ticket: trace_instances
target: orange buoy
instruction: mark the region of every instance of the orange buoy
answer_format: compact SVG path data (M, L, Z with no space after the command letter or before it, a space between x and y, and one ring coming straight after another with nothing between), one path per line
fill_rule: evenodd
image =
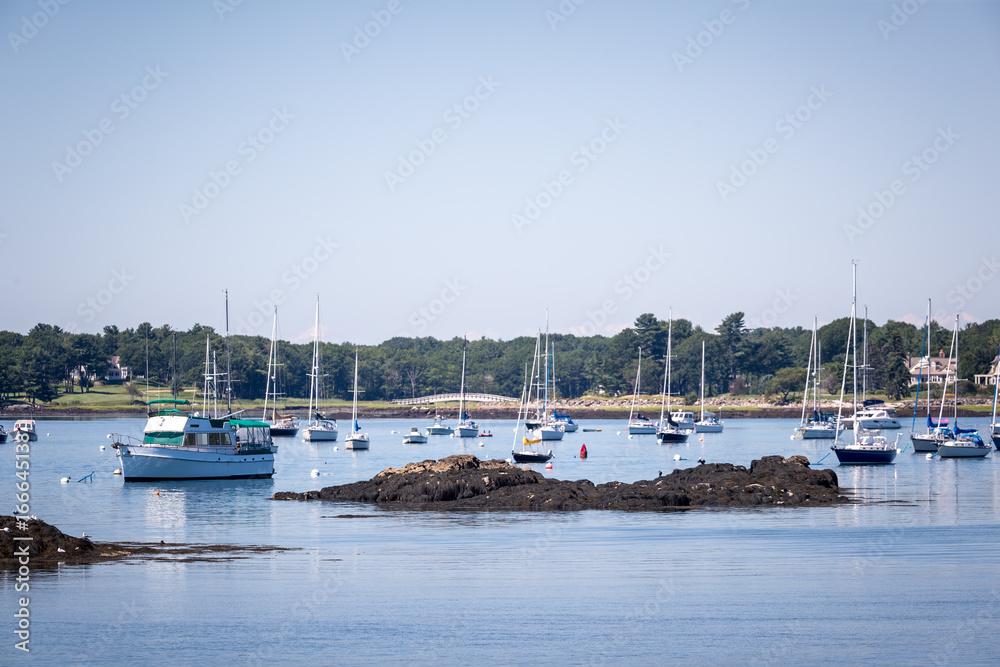
M546 470L550 470L554 468L553 467L552 463L548 463L544 466Z
M586 459L588 454L587 449L585 444L583 444L580 451L580 455L579 455L581 459Z

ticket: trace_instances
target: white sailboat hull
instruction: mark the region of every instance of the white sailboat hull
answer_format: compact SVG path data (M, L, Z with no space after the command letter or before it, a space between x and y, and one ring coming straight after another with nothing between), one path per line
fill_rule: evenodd
M944 440L943 436L932 434L911 434L911 443L915 452L937 452L939 446Z
M472 424L467 425L465 424L461 424L455 429L454 433L460 438L477 437L479 433L478 425Z
M628 427L628 431L629 435L642 435L657 434L657 426L654 422L650 424L630 424Z
M720 433L724 431L724 426L722 423L706 422L695 422L694 429L696 433Z
M124 481L140 481L204 479L270 478L274 473L274 453L246 454L234 455L222 449L215 451L196 451L183 447L119 445L118 455Z
M345 442L345 450L368 450L370 442L368 437L366 434L352 433Z
M440 426L431 426L426 429L427 435L450 435L455 431L450 427L444 426L438 425Z
M303 430L303 436L304 440L312 442L319 441L336 441L338 437L338 429L329 429L317 427L309 427Z
M836 429L821 427L807 426L801 428L800 431L802 439L835 439L836 435Z
M977 445L970 443L964 443L953 441L949 441L940 444L937 449L938 455L942 458L981 458L986 456L992 451L992 447L988 445Z

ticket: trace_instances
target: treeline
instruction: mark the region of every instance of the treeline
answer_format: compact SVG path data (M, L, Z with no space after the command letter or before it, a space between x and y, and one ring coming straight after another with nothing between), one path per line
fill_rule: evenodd
M225 338L209 327L196 325L186 332L144 323L134 328L105 327L103 334L75 334L41 323L26 335L0 331L0 399L24 397L34 401L51 401L59 392L88 391L91 373L101 379L112 356L128 367L133 381L146 376L147 360L150 381L160 385L201 386L205 369L206 337L220 373L226 370ZM689 396L698 391L701 373L701 345L706 344L706 394L771 394L785 397L803 388L812 330L800 327L747 329L742 312L730 314L713 333L680 318L672 323L672 394ZM549 337L555 349L554 370L558 397L575 398L586 394L631 395L642 348L641 391L649 395L661 392L669 324L651 314L643 314L631 326L613 337L554 334ZM374 346L360 346L359 386L362 400L385 400L459 391L463 339L396 338ZM508 341L483 339L468 342L466 391L519 396L535 344L535 337L520 337ZM893 320L881 326L868 321L868 387L894 398L909 393L907 357L920 355L924 330ZM231 336L230 363L234 398L253 400L264 397L271 340L261 337ZM1000 319L967 326L961 333L960 377L970 379L975 373L986 373L1000 341ZM323 397L349 399L352 387L355 344L320 343ZM290 399L308 398L312 344L279 343L278 389ZM841 318L819 329L827 392L839 390L850 318ZM952 333L933 323L930 354L947 353ZM858 322L859 337L865 323Z

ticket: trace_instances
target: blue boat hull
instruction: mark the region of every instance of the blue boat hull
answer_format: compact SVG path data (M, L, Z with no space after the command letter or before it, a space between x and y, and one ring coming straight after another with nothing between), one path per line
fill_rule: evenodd
M874 451L845 449L830 447L836 454L840 464L869 465L889 464L893 463L897 453L895 449L884 451Z

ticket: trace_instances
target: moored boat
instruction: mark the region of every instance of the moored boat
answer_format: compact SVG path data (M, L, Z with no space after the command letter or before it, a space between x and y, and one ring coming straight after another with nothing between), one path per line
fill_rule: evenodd
M403 444L423 444L427 442L427 436L421 433L418 427L412 427L410 432L405 435L403 439Z
M32 419L22 419L15 421L11 431L12 438L17 442L24 442L37 441L38 437L36 431L36 422Z
M657 442L661 444L683 443L687 441L692 431L683 427L674 419L673 415L678 413L671 413L669 406L671 387L672 357L672 308L668 320L668 332L667 351L664 362L664 377L661 398L661 410L659 424L655 431Z
M435 415L433 424L427 427L426 432L427 435L451 435L455 429L445 424L443 418L439 415Z
M171 480L269 478L274 474L274 455L277 449L271 438L269 425L262 421L210 417L187 413L179 408L188 405L187 400L161 399L148 402L150 411L141 442L119 434L111 434L119 461L123 479L127 482Z
M356 348L356 357L354 377L353 405L352 412L352 421L353 427L351 432L347 437L345 441L345 449L352 450L368 450L370 447L370 441L367 433L362 433L357 418L358 375L358 352Z
M308 376L310 377L309 424L303 431L303 439L310 442L330 441L337 441L339 429L336 419L328 419L320 412L319 407L322 391L322 384L319 379L326 376L321 373L321 353L319 341L319 297L317 293L315 311L313 353L310 372Z

